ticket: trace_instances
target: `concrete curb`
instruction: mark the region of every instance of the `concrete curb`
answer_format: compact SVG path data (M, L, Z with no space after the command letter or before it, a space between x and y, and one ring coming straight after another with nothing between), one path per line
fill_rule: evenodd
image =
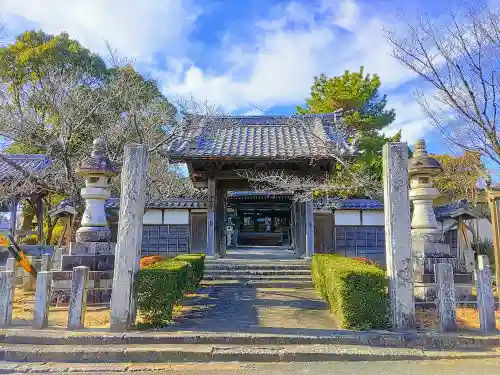
M307 345L270 346L266 347L252 346L168 345L155 345L130 347L125 345L108 347L88 346L81 347L52 345L48 346L20 345L10 345L0 347L0 359L11 365L0 367L5 371L18 372L20 366L15 367L15 363L44 363L48 362L63 363L83 363L93 363L97 364L110 363L120 364L141 363L219 362L301 362L324 361L370 361L407 360L475 359L492 358L500 358L500 352L495 350L480 352L461 352L429 351L421 349L399 348L381 348L361 346Z
M383 331L362 332L344 331L326 331L314 336L308 335L261 334L226 332L168 332L164 331L117 333L90 331L74 331L34 330L26 327L25 329L6 329L0 330L0 344L62 345L153 345L175 344L216 345L311 345L319 344L326 345L360 345L380 347L408 348L447 349L457 348L478 349L500 348L500 335L478 335L453 333L443 334L427 332L406 332L399 333Z

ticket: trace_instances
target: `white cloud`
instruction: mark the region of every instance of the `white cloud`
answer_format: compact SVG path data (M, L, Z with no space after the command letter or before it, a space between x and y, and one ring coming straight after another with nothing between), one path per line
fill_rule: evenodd
M76 39L91 50L102 53L106 52L106 41L110 42L113 48L118 50L120 54L142 61L150 61L154 53L161 50L170 55L182 55L191 29L199 14L201 9L193 4L191 0L73 0L69 1L65 0L0 0L0 8L8 26L19 26L18 16L50 33L68 32L72 38ZM9 20L14 21L10 25ZM14 32L24 31L21 29Z
M384 26L389 22L376 15L363 14L361 9L354 0L323 0L317 9L308 4L307 8L293 1L272 11L270 17L255 22L253 29L254 38L246 43L230 43L231 39L219 53L230 67L219 75L205 71L190 63L182 75L163 75L164 91L175 94L191 94L195 97L210 100L231 110L254 105L266 109L276 105L292 105L301 104L310 91L313 76L325 73L330 76L340 74L346 69L355 70L364 65L366 73L376 73L380 75L384 90L395 88L414 77L390 55L391 49L384 36ZM403 134L409 137L420 136L422 127L415 123L424 117L409 93L390 99L389 105L398 109L397 126L403 128ZM291 24L300 26L292 29Z
M50 33L65 31L91 50L101 53L106 53L106 40L123 55L135 58L148 70L160 78L165 93L171 95L186 94L221 105L230 110L253 113L252 106L266 110L276 105L300 105L309 93L313 77L323 72L330 76L342 73L345 69L356 70L363 64L366 72L379 74L383 83L383 91L397 87L412 78L411 74L389 55L390 47L383 36L383 27L392 21L383 15L369 14L353 0L322 0L315 6L309 2L290 2L271 10L268 17L247 22L253 37L246 42L236 41L228 31L222 41L222 47L215 49L211 46L204 53L216 54L227 67L223 72L215 73L219 67L210 66L202 68L194 63L189 54L192 42L190 35L202 10L193 0L49 0L0 0L3 18L20 32L24 26L20 19L35 25ZM425 130L420 120L424 118L410 92L389 98L389 105L397 109L397 122L388 132L402 126L405 138L418 137ZM152 63L154 53L161 53L169 64L167 69L159 72Z

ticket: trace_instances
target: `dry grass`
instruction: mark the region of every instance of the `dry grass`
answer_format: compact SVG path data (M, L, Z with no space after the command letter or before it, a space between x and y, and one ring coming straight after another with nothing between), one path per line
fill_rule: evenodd
M21 325L31 325L33 317L34 299L34 292L24 292L22 289L18 288L15 293L13 311L13 323ZM108 307L88 307L85 316L85 327L94 328L104 328L109 327L110 320ZM67 327L68 307L51 307L49 311L48 321L49 327Z
M465 308L459 307L457 310L457 325L458 329L466 330L475 329L479 329L480 326L479 321L479 315L477 310L473 308ZM424 310L416 310L416 323L418 328L435 329L435 330L439 328L438 319L438 313L436 309L428 309ZM500 331L500 311L496 311L496 326Z

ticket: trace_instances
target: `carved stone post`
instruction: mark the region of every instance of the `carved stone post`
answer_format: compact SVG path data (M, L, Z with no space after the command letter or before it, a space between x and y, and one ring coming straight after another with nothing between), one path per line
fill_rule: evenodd
M451 264L439 263L434 265L435 280L437 285L437 302L440 321L440 330L443 332L447 332L456 331L457 328L456 323L456 299L454 282L453 267Z
M485 255L479 255L477 264L478 268L474 271L475 277L475 281L476 287L478 308L480 321L480 328L483 333L491 332L496 332L495 305L492 288L492 281L488 257Z
M216 218L215 215L216 193L216 183L214 178L209 178L208 181L207 214L207 234L206 255L209 257L214 257L215 255L216 242L215 227L215 222Z
M130 144L125 146L124 155L124 162L121 175L121 192L117 247L116 247L110 315L112 331L127 331L135 321L136 313L136 305L135 284L137 275L139 271L139 264L141 252L144 208L145 204L148 162L147 148L141 144Z
M415 309L413 293L412 266L412 252L410 230L410 206L408 188L408 148L406 143L397 142L384 144L383 151L384 206L385 219L386 253L387 274L389 281L389 292L391 307L391 321L393 329L407 329L413 324Z
M52 273L49 271L41 271L37 273L36 285L35 298L35 302L33 318L33 328L38 329L46 328L48 325L48 316L50 304L51 293Z
M16 272L17 266L17 262L15 258L11 257L10 256L7 260L6 265L6 271L12 271Z
M12 320L13 303L15 291L16 278L15 271L0 271L0 327L6 327L10 325Z
M33 291L35 288L35 281L36 281L32 275L27 271L23 269L23 290L26 292ZM34 266L34 261L33 256L27 254L26 258L33 268Z
M41 271L50 271L51 269L51 255L49 254L42 254L41 269Z
M68 316L68 329L80 329L84 327L87 293L87 285L89 274L89 267L83 266L78 266L73 269L72 286L70 297Z

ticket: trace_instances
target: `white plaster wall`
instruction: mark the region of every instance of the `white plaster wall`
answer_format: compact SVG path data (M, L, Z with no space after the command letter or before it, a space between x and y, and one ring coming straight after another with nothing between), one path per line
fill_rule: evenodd
M486 239L493 240L493 233L492 224L485 218L479 218L481 219L477 219L477 229L479 238L483 240Z
M148 224L152 225L157 224L162 224L162 210L160 209L149 209L145 211L143 218L143 224Z
M362 211L362 223L363 225L372 226L381 226L385 225L385 221L384 212L383 210L366 210Z
M163 224L189 224L189 210L187 209L166 209L164 212L164 219Z
M335 225L361 225L360 215L360 211L358 210L336 210L335 213Z

